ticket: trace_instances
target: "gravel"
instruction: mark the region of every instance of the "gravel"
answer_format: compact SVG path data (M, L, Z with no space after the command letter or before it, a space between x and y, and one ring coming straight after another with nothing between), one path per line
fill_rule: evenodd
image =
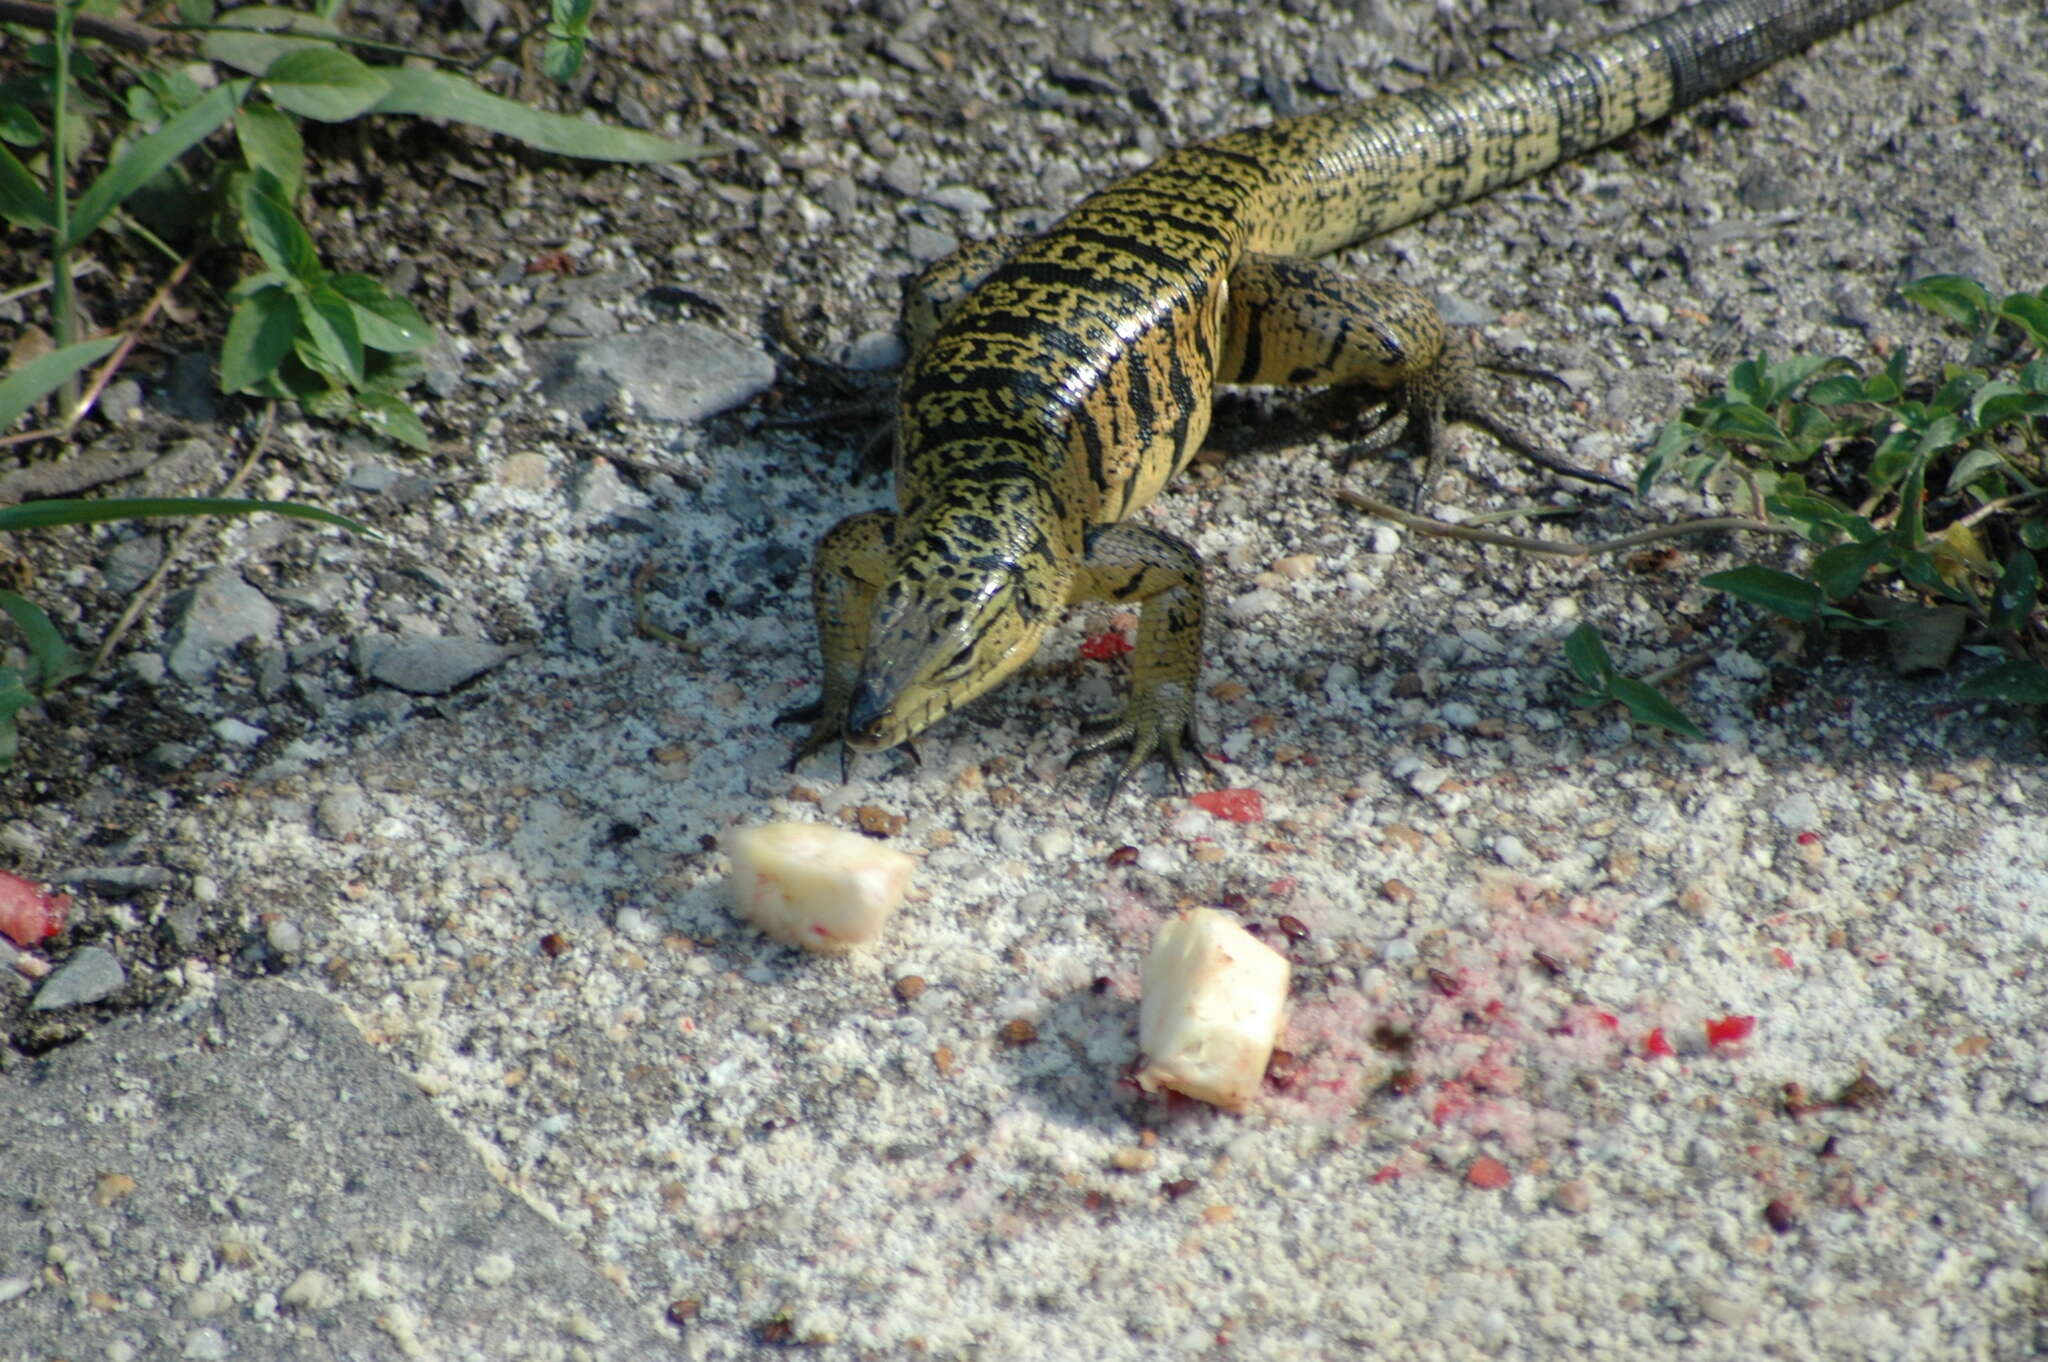
M892 494L847 476L871 426L797 427L790 419L885 392L895 279L957 236L1029 229L1165 146L1508 49L1585 35L1621 13L1511 4L1471 17L1402 2L1231 10L683 5L615 17L581 111L643 114L738 149L677 168L572 167L395 120L314 179L327 264L385 276L410 262L414 300L443 332L421 458L281 411L250 494L310 498L368 520L378 540L277 520L220 523L106 668L29 710L0 828L19 874L147 858L155 886L82 886L42 991L98 952L126 977L93 1008L10 1009L0 1123L18 1215L0 1217L0 1331L33 1356L755 1357L787 1344L827 1357L1703 1357L2020 1359L2041 1348L2048 786L2029 719L1955 697L1956 672L1917 677L1772 637L1731 652L1743 622L1696 582L1754 547L1689 541L1677 563L1643 572L1407 535L1337 504L1336 441L1284 400L1229 398L1206 457L1145 516L1204 554L1215 602L1199 714L1258 816L1239 822L1181 798L1152 770L1105 811L1102 767L1064 768L1081 720L1122 696L1124 664L1081 656L1109 613L1076 611L1020 677L898 755L799 764L772 719L816 690L805 559L827 526ZM1968 260L1996 288L2039 287L2039 6L1924 0L1734 94L1523 187L1399 233L1344 263L1443 291L1500 346L1574 377L1574 396L1514 385L1507 400L1556 448L1627 471L1671 406L1741 353L1944 351L1891 291L1901 260ZM1135 1093L1135 972L1159 923L1192 905L1231 910L1294 961L1290 1062L1244 1119ZM775 818L854 825L920 858L913 895L879 947L821 963L764 943L727 909L722 835ZM247 452L247 414L174 360L152 375L112 492L213 493ZM1584 619L1635 676L1716 648L1672 693L1715 737L1680 743L1569 705L1560 640ZM103 638L125 604L105 571L121 531L41 536L38 592L74 640ZM1564 490L1471 435L1432 492L1468 519L1554 503ZM1592 539L1721 506L1664 490L1499 527ZM452 12L394 7L366 35L481 54ZM1417 470L1391 457L1350 478L1400 500ZM1790 215L1756 216L1785 185L1742 179L1764 164L1797 183ZM135 315L156 281L140 269L133 298L94 294L100 316ZM853 352L870 368L833 375L809 358Z

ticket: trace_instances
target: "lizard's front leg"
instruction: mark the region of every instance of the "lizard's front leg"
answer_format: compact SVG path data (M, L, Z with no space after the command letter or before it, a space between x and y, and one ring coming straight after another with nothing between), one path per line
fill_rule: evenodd
M811 722L811 729L797 744L785 769L793 770L798 763L836 739L841 740L841 779L846 777L850 751L843 742L847 711L866 650L874 603L885 579L896 519L892 513L878 510L854 515L839 522L820 541L812 564L812 595L823 668L821 696L815 701L780 714L774 722Z
M1188 756L1214 771L1200 746L1194 723L1195 695L1200 666L1205 597L1202 564L1190 545L1173 536L1126 521L1089 529L1084 542L1084 559L1071 597L1076 600L1103 600L1120 604L1143 604L1133 659L1131 693L1120 713L1095 725L1096 731L1076 748L1073 761L1112 747L1129 746L1130 752L1104 795L1107 803L1135 770L1156 753L1163 758L1177 785L1184 788Z
M1562 462L1497 413L1498 405L1478 382L1479 365L1468 347L1453 339L1436 306L1416 288L1386 280L1356 280L1314 262L1252 255L1231 272L1223 346L1216 377L1224 383L1355 386L1386 396L1395 410L1388 420L1342 458L1344 466L1389 447L1405 434L1413 437L1424 457L1420 496L1428 496L1451 423L1462 422L1481 428L1522 459L1565 476L1626 488L1610 477ZM1532 373L1500 364L1503 372Z

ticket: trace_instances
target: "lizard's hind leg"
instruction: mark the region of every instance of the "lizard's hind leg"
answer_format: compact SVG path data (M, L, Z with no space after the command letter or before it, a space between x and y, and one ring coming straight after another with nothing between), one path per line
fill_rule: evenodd
M1428 498L1450 424L1461 422L1481 428L1522 459L1561 475L1621 487L1612 477L1573 466L1542 449L1538 442L1498 415L1496 402L1477 379L1481 367L1563 383L1553 374L1504 361L1481 362L1467 345L1452 336L1438 309L1417 289L1391 281L1354 279L1313 261L1252 255L1232 272L1218 376L1219 382L1331 386L1354 389L1385 402L1391 410L1339 459L1343 469L1411 437L1425 460L1416 500Z

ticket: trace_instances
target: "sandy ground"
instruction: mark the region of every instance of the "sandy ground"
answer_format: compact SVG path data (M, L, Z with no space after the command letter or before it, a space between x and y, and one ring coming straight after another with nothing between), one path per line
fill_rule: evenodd
M1203 552L1214 603L1202 718L1261 816L1233 822L1170 795L1155 771L1103 812L1099 769L1063 770L1080 718L1120 695L1121 666L1080 657L1108 614L1073 619L1022 678L920 741L921 767L882 757L782 771L790 734L769 720L815 684L802 563L824 527L886 493L846 482L849 442L767 424L778 402L833 401L813 363L884 349L896 279L933 243L1028 227L1164 147L1328 98L1406 84L1474 53L1539 50L1642 16L1643 6L1452 8L1365 6L943 9L648 6L589 93L608 117L648 109L749 148L679 171L569 168L414 131L322 183L352 213L358 266L410 271L459 377L432 410L443 450L420 465L332 431L286 421L266 488L369 515L389 538L375 545L252 523L223 530L215 558L287 607L276 637L291 679L266 695L259 656L188 687L135 663L29 734L6 841L22 874L112 861L168 868L167 885L80 897L76 935L121 955L132 985L86 1019L16 1018L1 1093L20 1110L114 1014L194 1026L261 972L335 999L507 1188L615 1288L629 1327L532 1342L530 1356L647 1356L639 1330L703 1359L806 1346L824 1357L2021 1359L2048 1350L2048 784L2027 716L1954 700L1955 675L1911 679L1772 635L1730 648L1744 623L1698 576L1779 548L1706 540L1641 571L1419 539L1338 505L1327 438L1260 439L1277 406L1233 400L1217 440L1252 448L1198 472L1146 514ZM1932 342L1893 287L1931 269L1966 268L1998 287L2040 287L2048 22L2035 4L1927 1L1793 59L1699 112L1356 253L1572 377L1577 400L1530 393L1530 420L1573 459L1628 470L1674 405L1740 355ZM0 1309L52 1356L177 1356L202 1289L223 1356L476 1355L428 1280L359 1275L394 1246L367 1234L320 1248L340 1297L406 1316L343 1350L282 1256L133 1259L153 1301L48 1258L51 1242L90 1245L100 1168L80 1160L0 1261ZM1297 968L1285 1067L1245 1118L1139 1094L1131 1084L1137 963L1165 915L1198 903L1232 908L1288 948ZM880 948L825 962L767 944L727 911L719 836L735 823L862 816L921 859L914 897ZM533 389L547 352L600 312L632 331L687 317L777 356L785 379L769 402L693 426L552 411ZM1717 648L1676 696L1711 736L1675 742L1566 703L1560 638L1592 620L1632 673ZM527 649L453 695L409 699L363 678L364 639L471 635ZM1471 436L1441 499L1473 513L1580 497ZM1719 506L1669 490L1643 508L1598 496L1541 532L1590 538ZM427 480L407 498L342 485L380 463ZM635 634L629 585L646 564L649 607L680 647ZM1411 463L1352 475L1405 498ZM196 753L170 774L146 759L169 736ZM161 653L171 603L127 647ZM223 717L264 730L252 748L218 735ZM84 1125L137 1119L95 1099ZM559 251L567 278L524 268Z

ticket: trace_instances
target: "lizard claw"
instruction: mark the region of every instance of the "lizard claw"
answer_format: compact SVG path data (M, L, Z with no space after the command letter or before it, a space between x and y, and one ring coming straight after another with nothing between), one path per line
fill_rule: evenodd
M1155 755L1162 760L1177 790L1185 794L1190 757L1213 777L1221 779L1221 774L1203 750L1190 717L1175 725L1161 725L1155 713L1148 721L1127 709L1123 713L1084 725L1087 734L1066 762L1069 769L1089 757L1123 745L1131 749L1098 801L1098 807L1108 808L1132 775Z

